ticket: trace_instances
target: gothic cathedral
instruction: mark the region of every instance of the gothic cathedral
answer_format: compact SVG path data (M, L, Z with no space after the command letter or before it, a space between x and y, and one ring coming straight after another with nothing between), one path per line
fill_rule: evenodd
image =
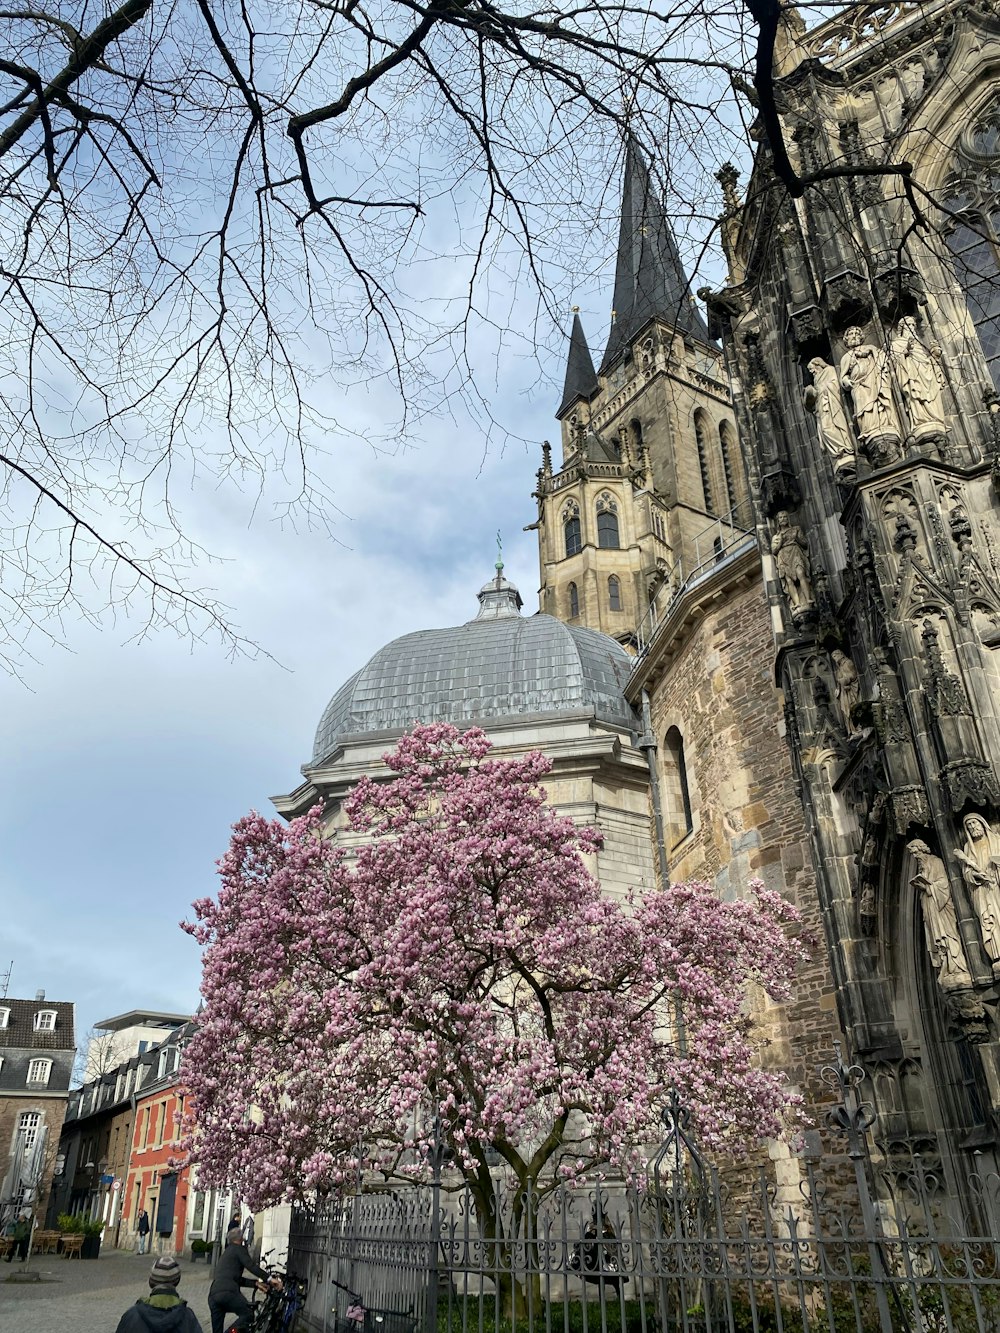
M886 1171L904 1171L916 1153L960 1196L973 1169L997 1168L1000 1107L1000 214L1000 15L992 2L858 5L807 31L790 9L777 47L776 94L783 138L798 177L822 179L797 194L778 182L764 133L745 190L732 169L720 172L729 281L723 292L705 293L708 322L691 298L666 216L638 150L628 149L611 330L598 369L575 318L561 406L559 460L545 446L537 489L542 611L613 636L636 655L626 693L644 721L643 748L654 755L650 821L660 877L707 879L728 895L757 875L795 901L823 946L793 1003L764 1017L776 1053L817 1113L825 1097L816 1072L840 1036L868 1074L866 1094L878 1114L872 1135Z

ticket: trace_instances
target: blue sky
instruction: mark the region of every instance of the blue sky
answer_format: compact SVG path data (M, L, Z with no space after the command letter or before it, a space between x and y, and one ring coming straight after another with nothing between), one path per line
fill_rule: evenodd
M203 480L195 490L172 493L186 533L222 560L195 570L191 583L213 588L243 634L273 656L231 661L213 644L189 644L165 632L135 643L138 621L97 628L83 620L65 622L63 647L35 642L23 682L0 674L0 975L13 963L10 994L75 1001L80 1036L98 1020L136 1007L191 1012L197 1006L200 969L198 947L177 928L193 899L214 891L214 863L226 847L230 825L251 807L271 811L269 797L295 787L322 711L337 687L384 643L412 630L460 623L476 614L475 592L492 573L497 528L503 533L506 572L521 589L527 614L537 609L538 566L534 535L521 530L537 517L532 495L544 437L559 442L553 414L561 395L566 344L554 336L550 350L534 346L538 298L497 265L488 278L502 320L471 346L478 389L507 435L462 409L422 423L420 444L388 454L346 434L331 442L319 469L339 511L332 534L282 527L254 497ZM571 299L579 304L596 361L608 330L618 206L593 221L607 243L605 271L583 275ZM331 415L376 422L382 405L377 386L329 397Z
M483 434L472 421L428 423L424 444L395 456L377 456L364 445L346 445L329 461L336 502L344 512L332 540L324 534L283 530L264 513L247 526L247 502L227 491L191 495L186 525L228 563L198 571L198 581L215 585L243 631L279 659L227 660L218 648L184 643L165 633L135 645L127 624L100 632L85 623L66 624L67 647L44 650L21 682L0 676L0 974L13 962L10 994L75 1001L81 1034L97 1020L139 1006L189 1012L198 1001L199 949L177 926L193 899L214 889L214 861L225 849L230 824L251 807L270 809L268 797L295 787L321 712L338 685L387 640L414 629L458 623L476 613L475 593L492 572L497 527L503 532L507 572L520 586L528 612L537 609L537 559L533 534L521 530L536 517L531 496L543 438L558 439L554 413L564 370L559 356L550 359L530 401L517 377L536 384L539 367L515 366L500 378L497 408L509 427L536 442L484 449Z

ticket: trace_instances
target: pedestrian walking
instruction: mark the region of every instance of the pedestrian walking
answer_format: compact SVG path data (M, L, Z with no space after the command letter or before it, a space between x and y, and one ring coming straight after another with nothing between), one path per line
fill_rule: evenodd
M6 1228L6 1234L14 1241L6 1260L9 1264L16 1257L23 1262L27 1260L30 1250L32 1231L32 1217L30 1211L26 1211L20 1213L16 1220Z
M215 1276L209 1291L208 1302L212 1324L212 1333L224 1333L225 1314L233 1313L239 1316L228 1332L249 1329L252 1307L240 1289L245 1288L266 1290L269 1282L280 1287L280 1279L269 1279L266 1271L254 1262L243 1242L242 1230L237 1222L227 1233L226 1244L218 1261ZM244 1270L254 1275L258 1282L243 1278Z
M149 1294L140 1298L122 1315L115 1333L203 1333L200 1321L177 1291L181 1276L181 1266L172 1255L160 1255L154 1264L148 1278Z
M143 1208L139 1214L137 1225L138 1241L138 1253L142 1255L148 1252L149 1246L149 1238L151 1229L147 1211Z

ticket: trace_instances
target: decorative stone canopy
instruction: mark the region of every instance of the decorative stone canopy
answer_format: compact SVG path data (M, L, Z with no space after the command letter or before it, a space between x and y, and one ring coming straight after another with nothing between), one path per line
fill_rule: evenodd
M639 723L623 692L633 661L618 642L595 630L565 624L549 615L522 616L519 590L502 575L502 566L478 594L480 606L476 617L462 625L407 634L384 646L338 690L322 715L316 734L312 765L323 764L345 738L405 730L417 722L449 722L458 725L491 725L519 715L589 714L602 723L631 733Z

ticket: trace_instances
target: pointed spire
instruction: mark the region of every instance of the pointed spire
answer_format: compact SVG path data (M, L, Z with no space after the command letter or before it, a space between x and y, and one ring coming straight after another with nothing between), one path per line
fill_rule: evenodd
M556 415L560 420L579 398L590 399L600 388L589 347L577 312L575 307L562 401Z
M613 321L606 350L600 368L603 375L618 358L625 348L655 316L661 318L681 331L705 342L711 341L703 316L688 292L688 284L669 222L661 202L654 193L648 169L636 142L630 138L627 145L622 208L613 303Z

